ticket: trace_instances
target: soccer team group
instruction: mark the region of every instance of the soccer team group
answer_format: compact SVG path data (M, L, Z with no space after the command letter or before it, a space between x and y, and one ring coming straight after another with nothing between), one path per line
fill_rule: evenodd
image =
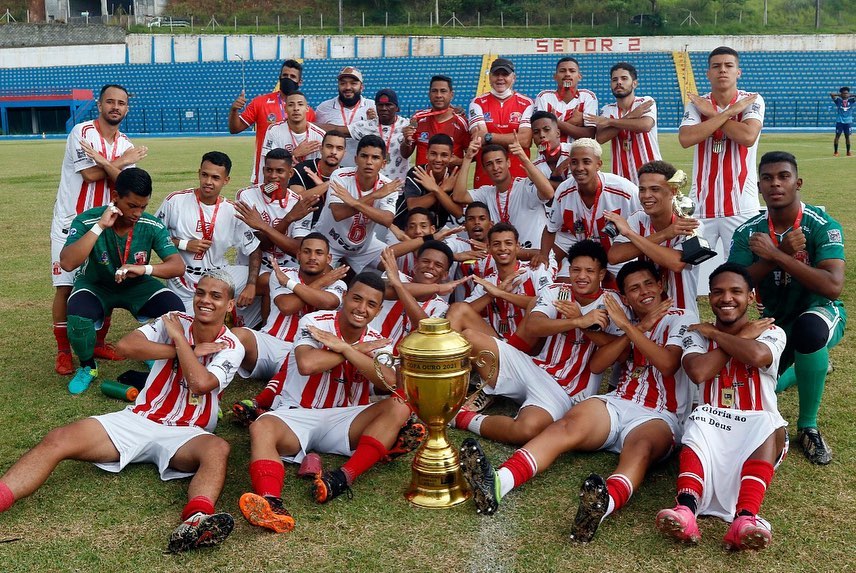
M168 194L153 216L147 213L154 186L143 165L148 152L118 131L128 109L128 92L110 84L99 93L97 119L78 124L68 138L51 232L58 373L72 376L68 391L82 394L98 375L96 360L147 360L152 367L135 403L119 412L88 418L54 430L0 476L0 513L39 488L62 459L84 460L116 473L130 463L156 463L163 480L191 476L187 503L167 545L174 552L221 543L235 526L231 515L214 510L226 476L229 444L214 434L222 393L236 374L268 383L256 397L235 402L231 414L250 429L250 491L240 498L240 511L251 524L283 533L295 525L281 498L286 462L300 464L297 474L312 480L315 499L322 504L348 491L362 472L414 450L427 432L400 395L392 368L374 369L374 354L394 349L423 317L444 317L478 350L491 350L498 363L473 367L484 388L470 397L450 425L488 439L520 446L496 468L473 437L461 446L461 465L480 514L493 515L504 497L568 452L605 450L620 454L614 474L585 478L570 539L588 543L604 518L627 503L651 465L679 450L676 506L657 513L656 528L680 541L699 543L698 514L717 516L730 523L723 541L730 550L766 548L772 527L758 515L767 488L788 448L787 424L777 409L777 393L796 385L800 396L796 440L811 463L828 464L832 455L816 423L832 347L842 338L847 315L840 300L846 266L841 226L823 210L801 202L797 161L789 152L775 151L755 159L765 111L762 95L738 90L739 55L724 46L708 54L709 94L690 96L678 133L681 146L694 149L694 170L688 177L695 218L675 209L684 175L659 156L656 102L637 93L637 70L626 61L610 70L613 101L599 109L595 94L580 87L580 63L567 56L556 64L555 87L531 99L514 90L514 62L500 57L489 67L490 92L473 99L465 116L453 105L453 79L438 74L429 83L430 108L404 119L392 88L366 99L360 69L346 66L338 76L338 96L311 109L300 90L302 67L291 59L282 65L278 91L247 101L242 93L230 107L230 132L256 128L252 183L229 201L222 195L233 167L228 156L215 150L202 156L197 187ZM700 322L697 304L698 267L684 256L700 237L725 247L728 261L709 275L709 302L715 321ZM112 311L123 307L146 324L112 345L105 342ZM515 416L501 415L490 404L501 395L520 405ZM323 469L319 452L348 457L342 467ZM613 173L602 171L602 142L611 144ZM599 394L603 372L611 371L608 393ZM759 214L759 191L767 209ZM234 265L224 257L234 247ZM755 305L762 318L749 319Z

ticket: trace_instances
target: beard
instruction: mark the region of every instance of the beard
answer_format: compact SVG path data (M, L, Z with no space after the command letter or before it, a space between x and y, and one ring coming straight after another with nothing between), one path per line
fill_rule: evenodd
M124 117L125 116L123 116L118 119L114 119L108 116L101 116L101 119L105 121L107 123L112 126L117 126L123 121Z
M615 98L619 99L622 98L629 96L632 92L632 90L629 90L623 91L619 89L613 89L612 92Z
M339 101L347 107L352 107L356 105L360 101L361 97L361 91L357 91L352 97L345 97L340 91L339 96Z

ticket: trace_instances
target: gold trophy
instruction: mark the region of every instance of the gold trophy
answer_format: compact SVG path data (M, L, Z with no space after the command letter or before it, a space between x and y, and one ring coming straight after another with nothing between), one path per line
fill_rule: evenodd
M697 265L712 258L718 254L710 246L707 240L694 231L682 243L681 261L686 264ZM683 193L689 185L688 177L683 170L677 170L674 176L667 182L676 192L673 201L674 211L679 217L686 218L691 216L695 210L695 205L692 199Z
M428 426L428 436L416 453L412 466L412 480L404 497L414 505L427 508L450 508L469 499L471 494L461 473L457 448L452 447L447 436L447 424L456 414L465 400L471 369L471 344L451 328L448 319L427 318L420 321L418 330L411 333L399 344L399 359L384 351L375 357L375 367L378 372L381 364L392 367L398 361L397 377L407 399L417 416ZM491 356L494 369L498 360L492 352L484 350L472 360L479 366L485 366L485 356Z

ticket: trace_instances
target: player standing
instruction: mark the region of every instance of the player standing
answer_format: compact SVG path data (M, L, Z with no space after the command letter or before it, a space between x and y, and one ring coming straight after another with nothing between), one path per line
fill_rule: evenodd
M831 450L819 432L817 420L829 364L829 349L835 346L843 336L847 315L840 297L845 283L845 256L843 231L841 225L821 209L802 202L800 196L802 180L799 176L795 156L785 152L768 152L762 157L759 168L761 192L767 207L767 214L750 219L735 232L729 261L748 267L763 307L763 316L772 318L788 334L787 345L779 364L778 392L797 384L799 396L798 441L810 462L825 465L831 462Z
M833 93L829 94L833 101L836 107L837 118L835 127L834 150L834 156L838 156L839 140L842 133L844 134L846 147L846 152L847 156L852 156L850 138L854 112L854 108L856 108L856 96L851 96L849 87L846 86L841 88L839 93Z
M453 82L450 77L441 75L431 77L428 94L431 107L427 109L416 112L411 119L412 135L402 143L402 157L410 158L415 148L416 154L415 165L423 165L429 161L428 155L431 140L437 135L447 135L453 142L451 165L456 166L460 165L465 150L470 142L470 134L466 119L451 104L454 98Z
M378 134L385 143L387 157L387 161L381 173L391 180L397 179L404 182L409 166L407 158L403 156L401 150L405 136L404 131L410 124L410 120L397 114L400 110L397 94L393 89L380 89L375 96L376 117L355 122L348 126L348 132L351 138L358 140L367 135Z
M63 270L60 264L60 253L65 245L71 224L76 216L91 208L104 206L109 202L116 179L121 170L134 165L147 156L147 147L134 147L126 136L119 131L119 126L128 113L129 97L126 89L118 85L104 85L101 90L97 102L99 113L98 118L75 125L67 139L50 233L51 247L52 281L55 291L52 309L53 329L57 344L57 352L55 369L58 374L67 375L74 373L67 328L67 301L72 289L76 269ZM96 357L111 360L122 359L105 340L111 318L107 315L103 328L98 331L95 352Z
M691 325L683 340L683 364L687 374L699 387L700 404L686 421L677 482L677 506L662 510L656 516L656 526L664 533L680 541L696 543L702 538L696 522L696 515L713 515L731 523L723 541L729 550L761 549L769 545L772 535L770 524L757 515L776 468L787 452L786 422L779 413L775 394L777 370L785 345L785 332L768 318L750 322L747 311L754 299L752 279L744 266L727 262L710 274L710 305L716 318L715 322Z
M346 148L346 135L336 130L326 131L322 140L319 158L302 162L294 166L294 170L289 183L289 188L302 197L307 196L307 191L319 197L319 207L325 206L329 179L334 171L338 169L344 156ZM314 229L322 212L320 208L314 210L309 217L298 225L304 228Z
M407 210L422 208L428 209L433 214L439 228L449 225L454 226L462 220L463 210L461 206L454 202L451 195L456 181L458 170L451 167L454 156L454 143L450 136L441 133L431 137L427 146L427 162L417 164L407 172L402 193ZM397 220L404 221L407 213L403 213Z
M557 86L557 90L546 90L539 93L535 100L534 110L552 113L557 117L563 143L571 143L578 138L594 138L596 128L585 121L585 115L597 115L598 109L598 101L594 93L588 90L577 88L582 77L578 61L571 57L563 57L557 62L554 77Z
M649 96L636 96L635 91L638 86L638 74L634 66L626 62L620 62L612 66L610 72L611 90L617 102L603 106L600 116L586 116L586 120L597 126L596 140L600 143L610 142L612 153L612 172L638 185L638 171L644 164L661 159L658 142L657 123L657 109L655 100Z
M702 96L690 94L679 131L679 142L685 149L695 145L691 194L696 206L694 216L704 220L703 235L712 249L716 250L717 241L722 240L722 252L728 252L735 229L758 213L757 178L754 167L760 134L764 120L765 104L760 94L744 92L736 87L741 74L738 52L728 47L719 47L709 53L707 75L712 91Z
M302 92L296 91L286 96L286 119L269 126L260 155L260 170L264 169L264 158L271 149L281 148L289 151L294 158L295 163L318 158L318 154L325 132L313 123L307 121L307 114L308 106L306 97Z
M486 145L494 144L509 148L515 141L528 153L532 140L530 118L533 111L533 100L513 89L516 77L514 65L510 60L499 58L492 62L489 73L490 92L473 99L469 106L469 130L473 141L478 140ZM476 166L474 188L492 183L482 157L479 156ZM510 169L514 178L526 177L526 171L519 157L515 156L510 157Z
M363 76L360 70L351 66L345 66L338 75L338 96L320 103L317 110L317 125L325 131L337 130L341 132L348 132L352 124L375 116L375 102L362 96L363 84ZM344 167L351 167L355 165L355 158L358 140L350 139L346 143L346 151L340 165Z

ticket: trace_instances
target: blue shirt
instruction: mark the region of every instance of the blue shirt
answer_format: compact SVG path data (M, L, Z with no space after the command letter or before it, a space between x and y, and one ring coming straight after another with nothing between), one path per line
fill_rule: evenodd
M838 123L851 124L853 123L854 113L854 107L856 107L856 96L849 96L845 99L837 95L833 100L835 104L838 116L837 121Z

